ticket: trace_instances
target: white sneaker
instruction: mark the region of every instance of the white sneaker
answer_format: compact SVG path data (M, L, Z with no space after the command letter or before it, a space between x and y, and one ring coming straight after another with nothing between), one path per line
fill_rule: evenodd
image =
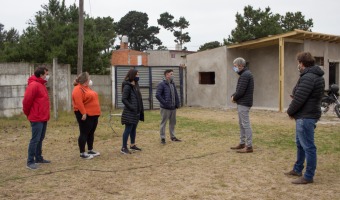
M88 155L92 155L93 157L100 156L100 153L93 150L89 150L88 153Z
M81 158L86 159L92 159L93 157L93 156L86 153L81 153L80 156Z

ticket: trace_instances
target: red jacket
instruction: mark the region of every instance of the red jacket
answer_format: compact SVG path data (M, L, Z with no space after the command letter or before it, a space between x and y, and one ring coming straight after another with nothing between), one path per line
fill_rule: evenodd
M33 75L28 80L28 85L26 89L23 101L23 111L24 113L27 117L29 121L34 122L44 122L49 120L50 118L50 105L48 93L47 89L45 85L47 81L37 77Z

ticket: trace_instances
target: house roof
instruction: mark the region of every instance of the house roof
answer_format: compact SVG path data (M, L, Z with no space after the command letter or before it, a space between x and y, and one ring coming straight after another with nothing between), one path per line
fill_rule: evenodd
M332 35L320 33L305 31L296 29L293 31L289 32L257 39L236 44L228 45L227 46L228 49L234 48L249 49L261 48L262 47L274 45L278 45L281 38L288 42L302 43L305 41L303 40L321 41L333 43L340 43L340 36L338 35Z

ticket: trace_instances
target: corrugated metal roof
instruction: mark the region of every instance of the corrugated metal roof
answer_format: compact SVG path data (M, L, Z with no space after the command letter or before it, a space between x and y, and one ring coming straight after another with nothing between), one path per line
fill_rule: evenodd
M340 43L340 36L338 35L332 35L320 33L305 31L296 29L293 31L281 34L270 36L264 38L260 38L255 40L248 41L237 44L228 45L227 48L229 49L233 48L250 49L260 48L262 47L274 45L278 45L279 43L280 38L284 39L284 41L289 42L302 43L305 41L303 40L321 41L333 43Z

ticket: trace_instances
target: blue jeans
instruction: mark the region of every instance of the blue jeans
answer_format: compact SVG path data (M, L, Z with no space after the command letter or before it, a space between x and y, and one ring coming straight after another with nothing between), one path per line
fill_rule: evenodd
M131 144L135 144L136 132L137 124L125 124L125 129L123 135L123 143L122 147L125 148L127 148L127 144L128 138L130 135Z
M294 166L293 170L298 173L302 173L302 171L304 168L304 162L306 158L306 170L304 176L305 180L312 180L315 174L316 167L317 163L317 149L314 142L314 130L316 127L317 119L296 119L296 134L297 156L297 160Z
M47 126L47 122L31 122L32 136L32 137L29 143L28 150L28 155L27 164L31 164L36 162L34 160L39 161L43 160L42 153L42 143L45 137L46 130Z

